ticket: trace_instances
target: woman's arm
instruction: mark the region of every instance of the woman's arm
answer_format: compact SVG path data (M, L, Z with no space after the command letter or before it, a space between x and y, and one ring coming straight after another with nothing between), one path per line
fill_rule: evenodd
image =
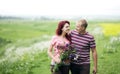
M57 63L60 63L60 58L58 57L54 57L52 52L53 46L54 45L50 45L50 48L49 46L47 53L48 51L48 55Z

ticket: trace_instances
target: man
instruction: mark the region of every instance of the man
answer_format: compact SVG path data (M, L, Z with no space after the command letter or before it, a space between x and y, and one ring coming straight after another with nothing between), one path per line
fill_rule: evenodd
M90 74L90 49L92 52L93 61L94 65L93 70L93 74L96 74L97 70L97 55L96 46L95 42L94 37L87 32L86 33L86 29L88 25L86 20L84 19L82 19L76 22L76 29L70 32L72 33L70 33L71 39L71 44L74 45L76 52L74 55L75 56L71 61L71 67L70 65L71 73L74 74Z

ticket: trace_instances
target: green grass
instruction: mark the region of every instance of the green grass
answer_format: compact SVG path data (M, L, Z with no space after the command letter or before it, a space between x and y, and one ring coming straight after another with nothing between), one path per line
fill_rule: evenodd
M101 37L100 39L96 39L97 45L98 59L98 74L118 74L120 71L119 71L120 69L119 65L120 61L118 60L120 60L119 56L120 52L119 47L120 49L119 43L120 45L120 40L119 42L117 41L112 42L114 43L110 43L111 37ZM92 67L93 65L93 61L90 62L92 63L91 70L91 74L92 72L93 67ZM116 37L119 38L119 37L120 36ZM91 59L92 61L92 58Z
M40 21L21 20L0 20L0 61L4 59L6 59L2 62L0 62L0 74L39 74L50 74L50 59L47 54L47 48L45 48L43 52L39 51L32 53L31 52L25 53L21 56L18 56L14 53L17 48L22 47L28 47L38 42L50 40L52 35L54 35L56 27L57 27L58 21L44 21L38 20ZM120 60L119 56L120 52L120 37L119 35L111 36L112 35L108 36L104 35L102 32L103 29L101 25L103 22L104 24L105 26L105 23L116 23L120 24L120 22L107 22L104 21L104 22L89 21L89 25L87 29L87 30L95 36L97 48L98 56L98 74L119 74L120 72L120 68L119 66ZM8 53L6 57L5 55L6 49L10 48L11 46L15 46L15 47L10 54L12 53L12 55L11 57ZM94 33L94 29L96 29L97 28L102 28L102 30L99 32L103 34L96 33L98 34ZM74 29L75 25L74 26L75 22L73 21L71 21L71 29ZM93 62L91 57L91 74L92 74ZM111 39L115 39L112 41L111 43ZM17 59L17 60L14 59L18 58Z
M31 56L33 57L31 57L26 54L24 56L23 55L24 59L21 57L20 59L15 62L6 61L2 63L0 63L0 73L5 74L21 74L22 71L22 74L40 74L38 73L46 74L51 72L49 71L50 63L49 65L50 59L48 59L48 54L47 56L46 51L41 52L43 53L40 52L33 55ZM35 58L33 59L30 58Z
M57 24L56 22L50 22L50 23L46 21L12 21L14 22L10 21L2 20L4 21L0 21L0 37L4 37L3 38L15 40L20 39L25 39L38 37L46 34L48 35L49 33L50 35L53 34L54 29L56 28Z

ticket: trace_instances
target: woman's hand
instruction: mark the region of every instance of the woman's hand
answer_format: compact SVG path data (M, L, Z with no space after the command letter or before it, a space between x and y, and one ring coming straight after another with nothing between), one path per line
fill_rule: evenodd
M53 58L53 59L57 64L61 62L60 56L58 55Z
M60 58L56 58L55 61L56 63L60 63L61 62Z

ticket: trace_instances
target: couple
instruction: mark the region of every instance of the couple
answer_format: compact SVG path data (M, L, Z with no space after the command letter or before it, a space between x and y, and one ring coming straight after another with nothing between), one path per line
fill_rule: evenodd
M86 31L87 25L88 25L86 20L84 19L82 19L76 22L76 29L71 31L70 30L70 22L68 21L60 21L57 28L56 33L55 37L54 35L51 41L50 47L48 49L48 55L52 58L51 63L51 70L52 74L69 74L69 70L71 70L71 74L90 74L90 49L92 52L93 61L94 65L93 70L93 74L96 74L97 70L97 55L96 46L95 42L94 37L87 32ZM56 47L59 46L65 46L69 44L74 45L74 47L76 51L74 54L78 56L73 57L77 59L73 59L70 61L70 65L65 65L59 66L59 70L58 71L54 71L55 65L61 62L60 56L61 54L61 52L66 51L58 48ZM53 50L54 48L54 52Z

